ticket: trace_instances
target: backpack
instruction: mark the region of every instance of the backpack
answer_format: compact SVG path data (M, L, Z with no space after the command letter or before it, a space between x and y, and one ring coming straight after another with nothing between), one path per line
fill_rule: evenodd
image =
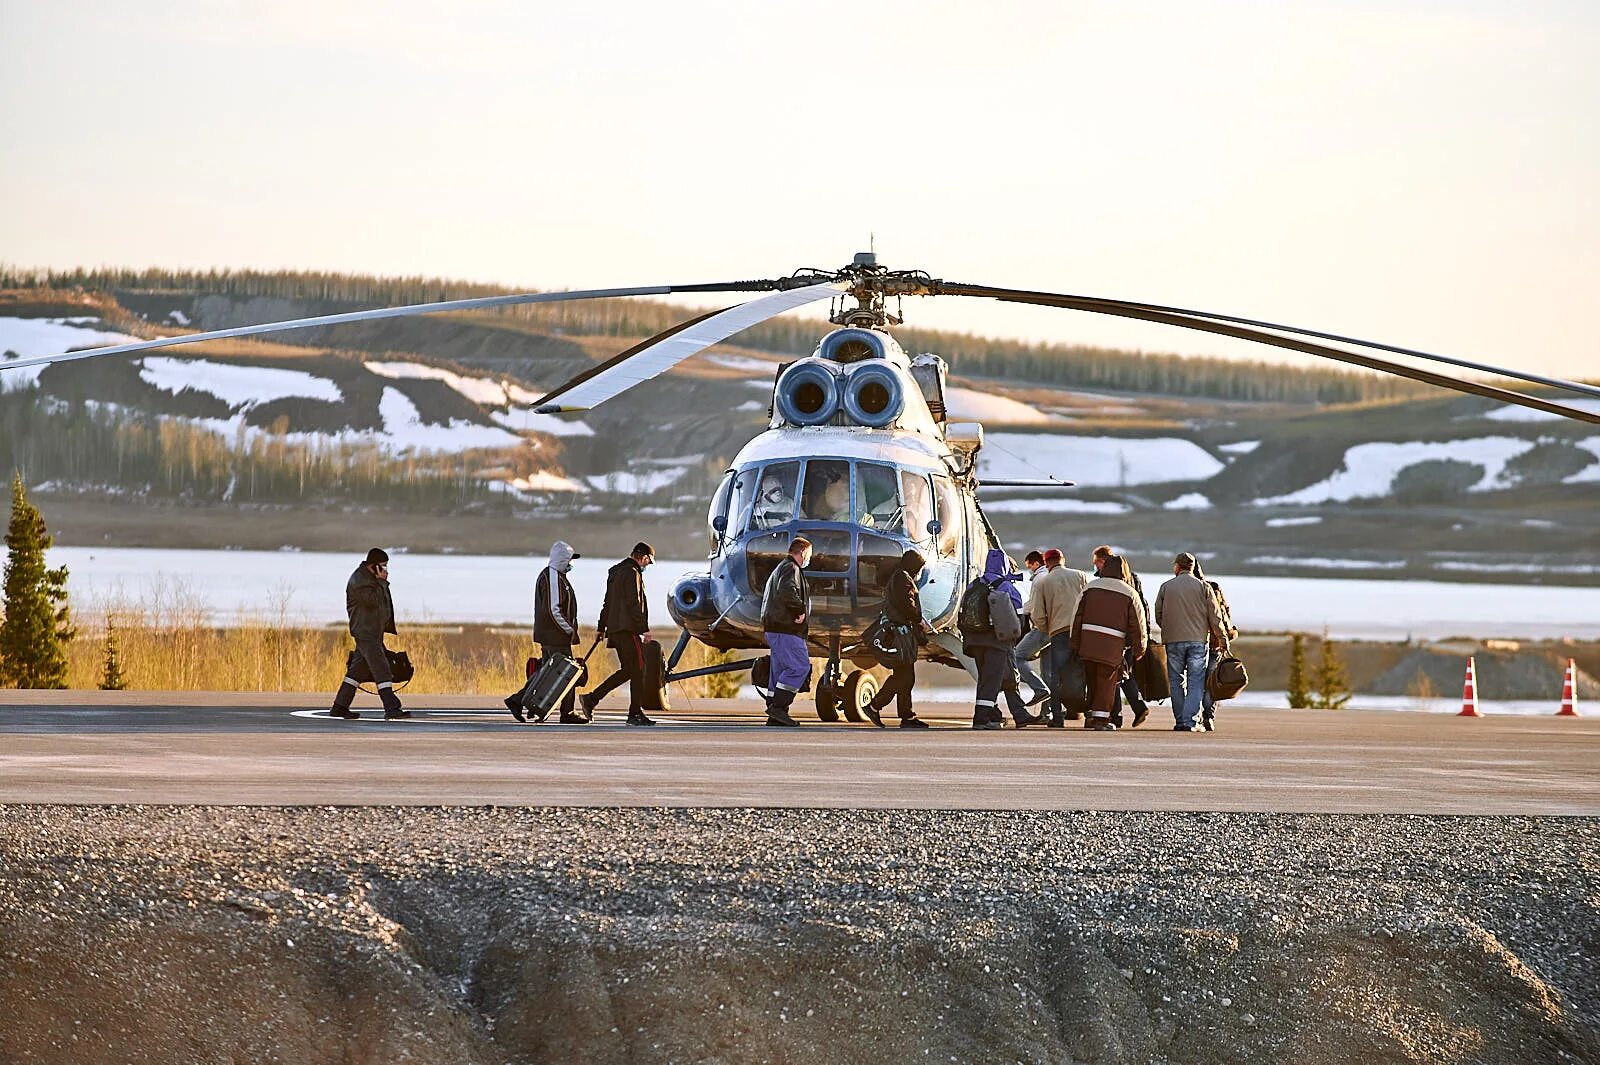
M989 599L990 588L981 577L974 580L963 593L958 610L958 628L963 638L991 635L994 628Z
M991 587L988 594L988 611L995 637L1004 644L1013 644L1021 638L1021 623L1020 616L1005 587L1005 582L1003 578Z

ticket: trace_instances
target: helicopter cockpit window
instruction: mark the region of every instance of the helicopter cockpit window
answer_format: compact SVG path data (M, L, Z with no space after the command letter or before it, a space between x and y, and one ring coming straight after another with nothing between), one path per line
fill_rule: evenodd
M752 511L750 527L757 530L771 529L785 524L793 519L797 485L799 477L799 461L769 464L762 470L758 483L756 496Z
M942 526L937 538L937 550L941 556L949 557L959 553L964 518L961 497L950 478L936 475L934 481L937 504L937 517Z
M896 480L896 471L892 466L863 462L856 466L856 522L864 527L889 532L900 532L902 515L898 499Z
M932 499L927 475L905 470L900 471L903 518L902 524L905 532L913 542L925 542L930 536L927 530L928 523L933 517Z
M752 506L758 484L759 469L749 468L736 472L732 487L732 497L729 512L729 523L730 535L736 535L749 528Z
M834 522L851 522L850 470L848 462L841 460L812 460L807 463L804 489L801 505L801 518L808 520Z

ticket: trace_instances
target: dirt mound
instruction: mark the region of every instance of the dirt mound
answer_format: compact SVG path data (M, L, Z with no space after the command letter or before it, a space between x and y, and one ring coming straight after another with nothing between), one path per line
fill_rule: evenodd
M1531 651L1503 652L1479 650L1473 654L1479 699L1547 699L1559 704L1562 691L1566 659L1555 653ZM1432 691L1452 695L1461 689L1467 656L1459 652L1424 648L1413 651L1392 668L1376 677L1366 690L1382 695L1414 695L1425 681ZM1588 700L1600 698L1600 682L1579 668L1576 672L1578 698Z

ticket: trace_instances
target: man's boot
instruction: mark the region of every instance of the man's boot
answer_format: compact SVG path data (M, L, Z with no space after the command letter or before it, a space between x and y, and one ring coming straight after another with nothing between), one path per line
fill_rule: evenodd
M776 689L769 705L766 725L772 727L798 727L799 723L789 714L789 709L795 697L795 693L784 689Z
M521 703L521 689L506 698L502 701L517 722L525 724L526 720Z
M972 728L976 730L1003 730L1003 725L1000 721L996 720L997 708L980 703L975 705L974 710Z
M384 716L386 720L401 719L408 719L413 715L403 709L401 702L390 687L379 687L379 695L384 707Z

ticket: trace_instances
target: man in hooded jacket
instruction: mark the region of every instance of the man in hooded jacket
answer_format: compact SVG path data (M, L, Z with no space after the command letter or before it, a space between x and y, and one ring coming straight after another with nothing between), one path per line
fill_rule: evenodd
M882 610L889 623L909 629L919 646L926 641L929 627L922 612L917 581L926 564L925 558L916 550L906 550L887 581ZM884 727L880 714L892 700L896 702L900 728L928 728L927 723L915 715L912 695L915 679L915 659L894 668L889 679L864 709L872 722L880 728Z
M1143 656L1147 647L1148 631L1142 606L1131 586L1122 579L1126 573L1121 556L1111 555L1102 562L1099 576L1089 583L1079 601L1070 632L1071 645L1084 663L1089 683L1090 705L1090 728L1099 731L1114 731L1116 727L1110 721L1118 687L1130 656L1134 661Z
M388 556L384 549L373 547L347 581L346 598L349 631L355 642L355 653L350 667L335 696L330 713L335 718L356 719L359 715L350 708L361 679L355 660L362 662L375 684L384 708L385 719L408 718L410 713L402 709L400 701L393 691L393 677L384 640L385 634L396 634L394 610L388 579Z
M583 557L566 542L558 540L551 547L548 564L536 579L533 598L534 638L539 645L541 661L553 656L572 657L572 646L579 644L578 603L569 575L573 560ZM586 724L591 717L575 713L576 683L561 702L559 722L565 724ZM524 721L520 690L504 701L517 721ZM542 714L537 718L541 723L546 716Z
M997 706L1002 691L1018 728L1040 723L1042 719L1030 715L1020 695L1015 655L1016 640L1006 641L996 634L992 625L988 633L962 633L963 652L974 660L978 672L973 725L973 729L990 730L1003 728L1003 716ZM1003 591L1011 608L1020 614L1022 599L1015 585L1021 575L1012 572L1004 550L991 547L986 556L984 574L976 580L988 589ZM1019 615L1017 629L1022 628Z

